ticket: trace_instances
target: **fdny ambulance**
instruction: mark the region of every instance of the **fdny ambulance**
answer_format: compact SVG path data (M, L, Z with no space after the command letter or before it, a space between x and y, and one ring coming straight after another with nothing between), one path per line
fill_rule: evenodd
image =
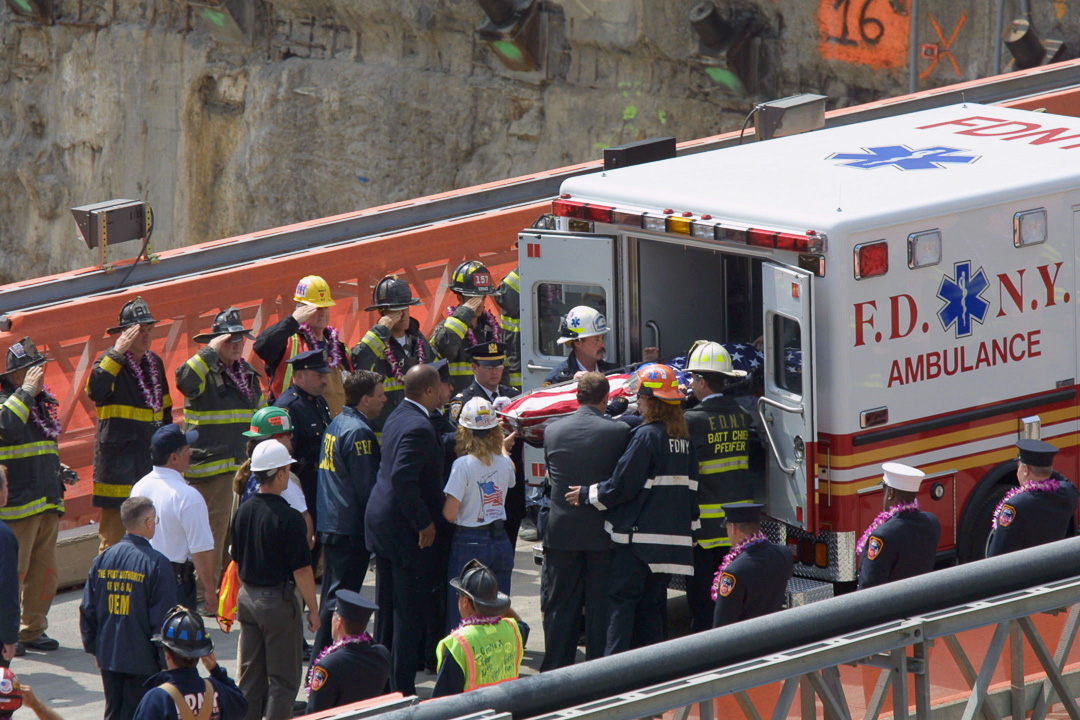
M642 347L658 346L663 359L685 354L699 338L729 343L763 343L763 365L753 399L767 445L759 497L797 555L796 575L834 582L855 580L855 540L882 508L881 462L900 461L927 472L918 500L942 522L941 560L982 558L994 508L1016 479L1015 441L1038 436L1062 448L1054 467L1077 480L1078 349L1076 269L1080 250L1080 118L964 104L570 178L553 204L557 230L524 230L519 237L522 314L522 367L525 390L539 387L567 350L557 343L560 317L574 305L591 305L608 316L608 360L624 364L640 358ZM534 482L543 476L542 455L530 447L525 470Z

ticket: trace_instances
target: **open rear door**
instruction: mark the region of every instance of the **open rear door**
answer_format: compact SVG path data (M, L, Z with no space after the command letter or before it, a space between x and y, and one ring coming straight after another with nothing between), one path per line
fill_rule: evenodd
M762 271L765 371L764 394L759 400L758 407L769 444L769 461L767 473L768 515L811 532L817 532L817 519L813 510L816 476L814 450L815 431L813 400L813 369L814 345L812 276L803 270L763 262Z
M571 308L580 305L593 307L606 316L612 331L607 335L608 360L617 362L616 354L618 346L614 285L615 242L614 237L543 230L530 230L519 233L519 261L521 317L521 358L523 391L528 391L542 386L546 378L568 355L568 346L558 344L560 321ZM526 446L524 450L525 476L529 484L542 484L544 475L542 450Z

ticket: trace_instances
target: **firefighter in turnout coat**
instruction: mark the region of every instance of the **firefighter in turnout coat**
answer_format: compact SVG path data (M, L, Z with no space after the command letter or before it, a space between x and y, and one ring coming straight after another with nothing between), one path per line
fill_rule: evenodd
M472 371L468 349L481 343L502 342L502 330L499 321L490 311L484 310L485 297L496 295L496 288L489 270L479 261L466 261L457 267L453 273L450 288L458 297L458 305L448 309L448 317L436 326L431 335L431 344L441 357L448 360L455 393L460 393L472 383Z
M573 505L588 504L607 512L606 528L614 544L609 575L609 621L605 655L609 655L663 640L668 574L693 575L693 532L699 526L697 501L698 471L696 456L680 405L683 396L674 369L664 364L651 364L637 370L626 387L636 394L644 422L634 430L629 443L610 479L587 488L571 486L565 497Z

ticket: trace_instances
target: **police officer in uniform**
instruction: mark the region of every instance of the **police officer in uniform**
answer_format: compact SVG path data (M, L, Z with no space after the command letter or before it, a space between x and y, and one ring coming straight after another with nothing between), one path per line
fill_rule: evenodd
M311 275L300 279L294 293L295 308L293 313L260 333L253 346L254 352L264 361L270 382L270 399L277 400L290 385L295 366L289 365L289 360L302 352L316 350L323 352L325 360L333 372L328 379L324 393L332 417L336 416L343 406L344 396L341 373L352 369L347 349L341 340L337 329L329 325L329 308L336 304L331 295L329 284L321 276Z
M329 603L333 609L331 624L333 641L332 650L318 657L312 666L309 682L310 692L306 710L308 714L380 696L384 691L390 672L390 652L385 646L374 644L366 629L372 614L379 607L356 591L339 589Z
M449 417L456 423L462 407L473 397L485 398L499 409L495 402L497 398L513 398L519 395L520 391L501 382L505 371L506 345L500 342L480 343L467 349L471 359L472 383L450 401ZM525 506L526 502L521 443L516 443L511 451L511 459L514 463L516 483L507 492L505 505L506 515L505 528L512 546L516 545L519 530L526 515Z
M0 523L0 668L6 668L16 653L20 620L20 601L18 583L18 542L13 532L4 523ZM6 504L8 495L6 466L0 465L0 508Z
M26 648L49 651L57 649L58 642L44 633L48 623L47 616L56 592L57 582L56 544L60 517L64 512L64 485L58 453L57 439L61 431L57 399L44 389L44 364L50 359L38 351L28 336L9 347L5 374L0 375L0 455L9 472L9 494L7 506L0 507L0 518L18 538L18 562L22 615L17 654L22 656Z
M118 325L107 329L108 334L118 336L113 346L97 360L87 383L87 393L96 406L97 426L94 459L93 505L102 509L98 530L100 538L99 552L119 541L124 531L119 515L119 507L130 494L131 486L151 470L149 447L151 437L158 428L172 423L172 401L162 360L150 350L152 330L156 322L143 298L138 297L122 306Z
M317 502L318 464L325 431L331 421L331 411L323 395L333 374L322 350L308 350L295 355L287 361L292 369L292 385L274 402L275 406L286 409L293 423L292 450L296 459L293 469L299 479L308 508L316 527L318 527Z
M157 526L157 514L152 501L144 497L130 497L121 505L121 516L127 533L122 540L96 557L88 573L80 610L80 626L84 651L93 655L101 672L106 704L104 720L130 720L147 690L145 684L150 676L163 669L161 654L151 639L161 627L167 614L176 604L176 580L168 559L149 544Z
M754 499L754 490L749 465L749 447L751 416L733 399L723 393L730 382L743 379L747 373L733 369L730 355L718 342L697 341L688 355L687 370L692 376L691 388L698 404L684 413L697 454L699 476L698 493L701 526L695 534L694 556L695 572L687 581L687 599L691 616L691 631L696 632L712 628L715 604L711 597L711 586L715 572L732 545L724 527L723 505L736 502L751 503Z
M772 544L760 530L760 516L763 506L755 503L738 503L723 506L727 528L727 535L734 544L717 570L714 582L715 604L713 627L720 627L780 610L783 606L788 580L792 577L794 557L787 548Z
M248 711L248 702L222 666L217 663L212 640L206 631L201 617L183 607L177 607L170 612L162 625L160 634L154 636L154 642L163 645L167 669L147 680L148 691L135 711L135 720L192 720L208 705L210 720L241 720ZM199 675L197 666L200 661L210 673L210 678L204 680Z
M379 311L380 319L352 349L351 356L354 369L373 371L383 376L387 401L378 417L368 424L380 436L383 425L390 414L404 399L404 373L416 364L435 362L436 354L420 330L419 322L410 315L410 307L423 304L419 298L413 297L409 284L395 275L385 276L374 288L372 305L364 311Z
M988 542L986 556L991 557L1063 539L1069 532L1070 522L1075 515L1080 494L1071 482L1053 470L1052 463L1059 449L1043 440L1024 439L1016 443L1019 453L1017 477L1020 484L1005 495L994 514L992 530Z
M471 371L468 349L478 344L503 341L500 322L491 312L484 309L485 298L495 294L496 288L489 269L478 261L467 261L460 264L453 273L450 288L457 295L458 305L448 309L448 317L436 326L430 337L432 347L438 352L440 357L447 359L456 392L462 392L470 383Z
M932 571L941 534L940 523L934 514L920 511L916 496L925 474L918 469L898 463L890 462L882 465L884 480L883 511L863 533L858 546L860 561L858 589L868 588Z

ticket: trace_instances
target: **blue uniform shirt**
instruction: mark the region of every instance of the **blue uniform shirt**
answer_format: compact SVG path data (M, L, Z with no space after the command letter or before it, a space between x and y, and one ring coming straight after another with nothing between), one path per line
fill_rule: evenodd
M13 644L17 642L20 625L20 597L18 583L18 540L6 523L0 522L0 644Z
M175 572L165 556L151 547L148 539L127 533L119 543L97 556L90 569L80 608L80 627L85 651L95 656L102 670L148 676L160 670L164 665L160 650L151 642L151 636L160 631L166 613L178 602Z
M166 671L156 674L144 684L151 688L140 702L135 712L134 720L178 720L177 705L167 691L158 686L170 682L183 694L193 713L198 714L204 700L205 682L199 675L197 668L193 667ZM246 716L248 704L244 696L221 665L217 665L211 672L210 680L215 692L214 706L210 720L243 720Z

